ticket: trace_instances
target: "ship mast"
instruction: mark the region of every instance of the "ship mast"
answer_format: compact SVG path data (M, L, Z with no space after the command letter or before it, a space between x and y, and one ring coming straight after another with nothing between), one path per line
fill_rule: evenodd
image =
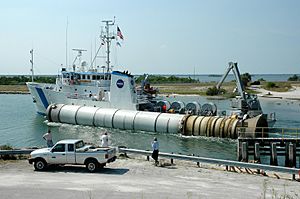
M32 83L34 80L34 75L33 64L34 66L33 57L33 49L30 50L31 58L30 62L31 64L31 69L30 69L32 74L31 75Z
M106 59L107 57L106 61L106 64L107 72L109 72L111 67L110 66L110 48L111 40L115 39L115 36L110 36L109 27L114 25L115 23L115 16L113 21L111 20L104 20L101 22L105 23L105 30L106 30L105 34L101 35L102 40L105 42L106 42L107 51L106 52L107 54Z

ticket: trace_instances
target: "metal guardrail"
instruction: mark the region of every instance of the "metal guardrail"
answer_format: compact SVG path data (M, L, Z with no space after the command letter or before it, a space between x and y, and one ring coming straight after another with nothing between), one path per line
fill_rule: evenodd
M176 159L188 161L198 162L228 166L241 167L243 168L256 169L271 171L275 171L278 172L291 174L293 175L293 179L295 179L295 175L299 175L300 177L300 169L298 168L292 168L279 166L275 166L262 164L249 163L236 161L220 159L201 157L184 155L178 154L164 153L160 152L159 157L167 158L173 160L171 159ZM9 155L26 154L30 154L34 149L25 149L23 150L0 150L0 155ZM151 156L152 152L152 151L141 150L135 149L119 148L119 152L127 153L131 153L149 156Z
M37 149L24 149L22 150L0 150L0 155L18 155L25 154L29 154L33 151Z
M245 168L254 169L259 169L263 170L280 172L285 173L292 174L294 180L294 175L300 175L300 169L296 168L292 168L279 166L275 166L262 164L249 163L236 161L219 159L212 158L200 157L184 155L177 154L163 153L159 152L159 157L162 157L172 159L177 159L189 161L206 163L222 165L227 166L232 166ZM135 149L119 148L119 152L139 154L149 156L153 153L150 151L148 151Z

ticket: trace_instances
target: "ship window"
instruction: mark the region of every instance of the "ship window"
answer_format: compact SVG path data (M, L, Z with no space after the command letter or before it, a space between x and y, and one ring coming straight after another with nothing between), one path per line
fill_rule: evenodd
M108 79L109 80L111 80L111 76L109 74Z
M90 75L87 75L87 79L90 79Z
M96 80L96 76L94 75L92 75L92 80Z
M104 78L104 76L102 75L100 77L102 81Z
M85 79L86 78L85 75L82 75L82 79Z
M100 75L97 75L97 80L100 80Z

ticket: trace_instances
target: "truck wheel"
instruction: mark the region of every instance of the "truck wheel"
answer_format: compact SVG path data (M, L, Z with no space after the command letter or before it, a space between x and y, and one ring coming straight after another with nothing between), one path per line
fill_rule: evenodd
M35 170L40 171L42 171L46 169L47 165L47 164L43 159L39 159L34 162L34 166Z
M92 173L95 172L98 166L98 165L97 161L93 160L88 160L86 163L86 169L90 172Z

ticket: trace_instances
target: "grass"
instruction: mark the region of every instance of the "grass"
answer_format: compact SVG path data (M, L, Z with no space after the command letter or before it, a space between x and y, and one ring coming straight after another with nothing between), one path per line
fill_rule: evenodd
M210 87L216 86L216 83L214 82L205 82L203 83L187 83L167 84L156 84L152 86L159 88L160 94L183 94L204 95L205 97L206 93L206 90ZM227 82L223 84L222 88L225 89L227 93L232 93L232 92L235 87L235 83L233 82ZM227 95L224 96L227 97Z
M29 92L27 86L25 85L0 85L0 92L18 92L25 93Z
M274 82L272 85L272 82L263 82L262 87L263 88L270 91L281 92L285 92L289 91L292 87L292 86L291 82Z

